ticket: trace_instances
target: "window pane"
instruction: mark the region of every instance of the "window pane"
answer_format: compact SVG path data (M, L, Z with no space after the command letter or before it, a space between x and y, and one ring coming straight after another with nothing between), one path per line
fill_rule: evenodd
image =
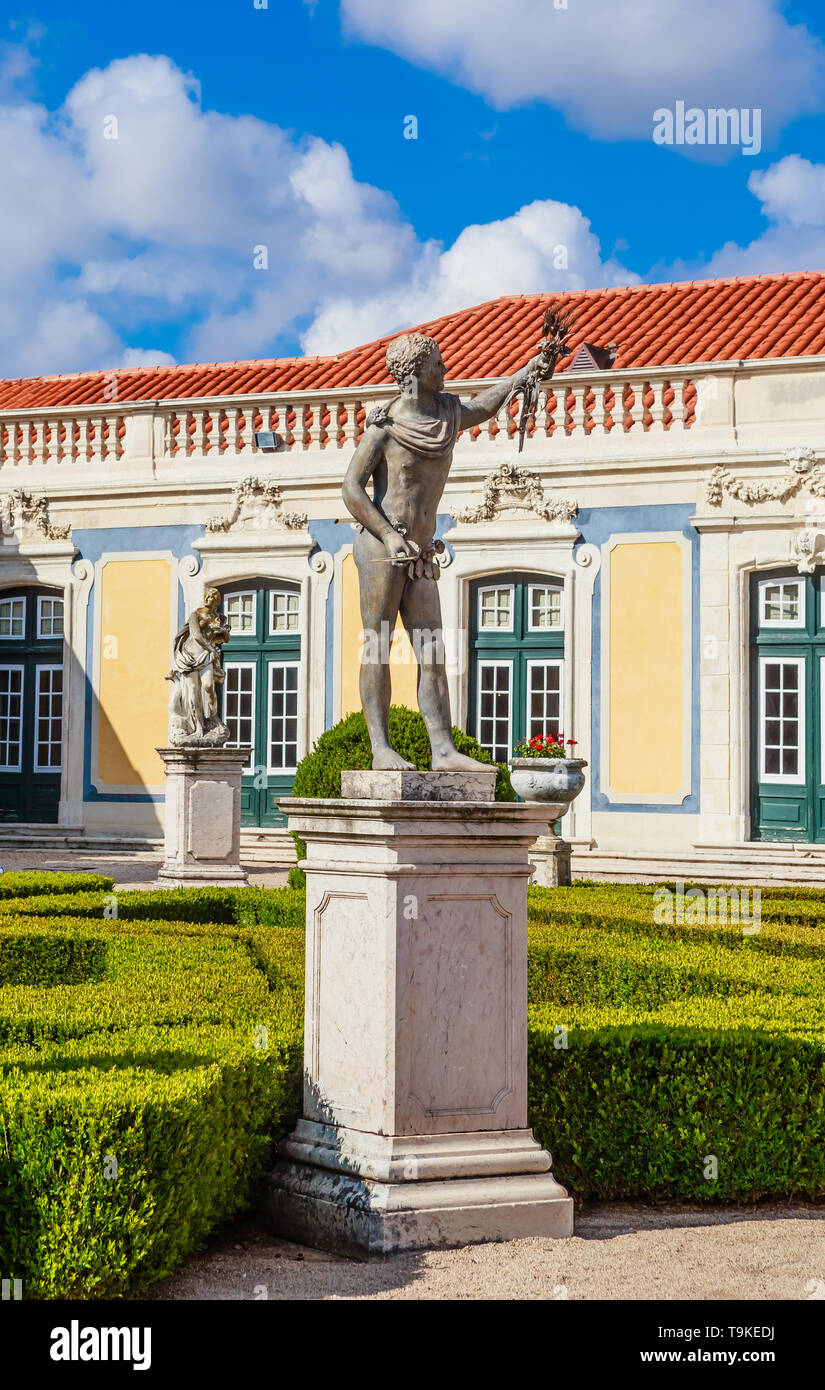
M764 623L774 625L798 623L801 615L801 583L797 581L779 581L763 586L763 610L762 619Z
M25 597L0 599L0 638L23 638L25 634Z
M271 631L276 632L299 631L299 594L283 591L273 591L271 605Z
M236 633L255 634L255 593L248 592L226 596L224 607L230 631Z
M535 586L530 589L530 615L529 624L532 629L558 629L562 624L562 590L557 587L541 587Z
M231 733L226 745L231 747L250 746L251 750L247 767L252 769L254 758L254 690L255 670L252 665L236 664L227 662L224 703L224 720Z
M804 732L801 720L800 671L796 661L769 662L762 668L765 690L761 732L763 777L798 777L802 767L801 741ZM775 688L769 693L767 688L770 684Z
M480 592L480 627L484 629L500 629L509 630L512 626L512 587L487 589Z
M269 669L270 695L269 714L269 766L273 769L293 770L297 764L298 703L297 688L297 666L270 662Z
M481 746L491 753L495 761L506 761L510 755L511 687L511 666L504 663L479 663L478 671L479 708L478 739Z
M37 634L39 638L44 638L62 636L64 628L64 602L62 598L43 596L38 596L38 627Z
M23 678L22 669L9 667L0 667L0 766L5 770L19 770L21 765L21 729Z
M528 669L527 737L557 735L561 732L560 724L561 714L561 662L548 663L530 662Z
M62 713L62 668L36 667L36 701L34 766L37 771L47 770L56 771L61 767Z

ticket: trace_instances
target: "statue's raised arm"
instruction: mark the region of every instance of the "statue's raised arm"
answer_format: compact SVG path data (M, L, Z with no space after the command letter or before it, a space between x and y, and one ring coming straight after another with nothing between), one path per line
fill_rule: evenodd
M435 536L438 513L458 433L493 416L516 391L525 393L523 416L540 383L550 377L564 345L564 315L550 314L539 352L520 372L465 402L443 389L446 369L437 343L425 334L410 332L392 341L387 348L387 369L399 386L399 396L371 412L343 482L343 501L357 524L353 553L358 571L362 623L361 700L371 740L374 770L410 767L390 745L388 728L391 691L388 639L400 614L418 660L418 701L430 739L433 769L455 771L477 770L477 762L457 752L453 739L438 584L444 542Z

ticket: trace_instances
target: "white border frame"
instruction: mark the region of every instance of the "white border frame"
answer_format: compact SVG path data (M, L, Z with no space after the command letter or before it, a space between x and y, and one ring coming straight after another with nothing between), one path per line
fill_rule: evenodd
M542 583L538 582L528 584L527 605L527 621L526 632L543 634L548 633L565 633L565 598L563 582L554 583ZM532 625L533 592L537 590L553 590L559 593L561 605L561 623L553 627L541 627Z
M222 603L226 604L229 599L242 598L248 596L252 597L253 601L253 627L250 629L230 630L232 636L240 636L253 638L258 641L257 624L257 603L255 602L258 592L254 589L239 589L234 592L226 596L222 595Z
M20 708L20 725L19 760L16 766L8 765L0 765L0 773L23 774L22 758L23 746L23 727L25 692L25 665L20 663L1 661L0 669L7 670L16 670L21 673Z
M476 659L476 726L475 737L482 747L480 733L481 707L480 673L483 668L503 666L507 667L509 672L509 688L508 731L507 736L508 752L505 760L508 764L512 755L513 739L512 735L513 725L514 690L513 673L513 659L506 657L499 658L489 657ZM496 760L494 751L491 755Z
M806 703L805 680L807 658L803 656L786 656L774 654L759 657L759 722L758 775L759 783L770 785L804 786L806 782ZM764 669L767 664L794 665L803 673L798 685L799 703L798 721L800 733L798 748L800 756L798 774L767 774L765 770L765 746L764 739L765 707L765 690Z
M255 775L255 729L257 713L257 695L255 675L257 670L258 661L230 658L226 658L223 662L224 669L227 675L230 669L237 668L252 670L253 674L252 689L252 740L249 763L242 770L242 776ZM226 686L224 683L224 706L223 717L226 722ZM225 747L235 747L241 746L228 741Z
M491 584L480 586L477 592L477 628L478 632L514 633L514 610L515 584L503 582L498 584ZM510 592L510 622L509 626L484 627L482 623L482 599L484 594L492 592L497 593L506 591Z
M39 742L37 735L38 711L41 672L48 670L64 672L63 663L38 663L35 667L35 676L33 749L34 753L32 768L32 773L49 774L58 774L62 772L62 733L60 742L61 762L57 767L52 765L46 766L40 765L37 760L37 753ZM61 694L61 730L63 721L63 708L65 700L65 677ZM41 599L38 595L38 604Z
M0 642L25 641L26 629L27 607L27 595L7 595L0 592L0 606L4 603L9 603L22 602L23 606L23 628L22 633L18 636L11 634L8 635L0 633Z
M36 640L53 640L62 639L65 631L65 600L63 594L37 594L36 621ZM42 630L42 606L45 600L53 603L60 602L62 606L62 617L63 631L57 634L53 633L45 634Z
M774 631L800 630L806 627L806 598L804 578L796 578L792 576L783 576L779 578L766 578L758 581L759 594L758 603L759 630ZM799 595L799 617L794 620L781 620L768 622L765 616L765 609L766 591L769 586L786 585L795 585Z
M559 684L559 733L564 735L565 691L565 684L564 657L542 658L529 658L526 662L527 684L526 694L525 725L526 732L529 728L530 718L529 706L530 694L530 673L532 668L536 666L556 666L560 669ZM527 731L524 738L529 739L530 735Z
M183 562L187 567L183 586L187 607L196 606L206 588L233 585L256 586L262 581L274 581L275 587L297 584L300 595L300 688L302 692L299 725L299 761L325 729L326 675L328 664L326 648L327 633L326 614L327 598L334 571L333 558L328 552L317 549L308 531L282 528L207 534L193 543L192 548L202 561L200 569L194 557ZM256 828L256 833L283 836L283 829Z
M293 587L287 587L286 583L282 581L283 587L274 586L268 590L269 598L267 606L268 610L268 629L266 637L302 637L301 617L302 613L302 597L300 585ZM275 598L278 594L296 597L298 601L298 609L297 613L298 621L297 628L276 628L274 624L274 604Z
M267 721L265 737L265 747L268 776L292 776L297 770L298 763L301 759L301 723L302 695L301 662L297 659L281 659L267 655L266 659L267 677ZM271 671L273 667L286 668L293 668L297 671L296 694L296 765L281 767L270 766L272 707L272 694Z
M692 567L691 543L680 530L679 531L615 533L602 547L601 666L600 730L601 735L600 788L607 801L614 805L679 806L696 789L692 788L692 735L693 660ZM676 543L682 551L682 760L681 784L676 793L649 792L645 793L618 792L610 783L610 706L611 684L610 659L610 576L612 551L622 544L650 544L663 542Z

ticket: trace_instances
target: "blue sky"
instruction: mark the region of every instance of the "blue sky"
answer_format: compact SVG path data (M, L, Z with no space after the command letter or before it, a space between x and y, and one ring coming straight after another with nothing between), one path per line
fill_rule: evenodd
M215 360L335 350L498 294L821 267L825 261L825 51L821 8L762 0L516 0L316 0L268 0L201 5L145 0L139 7L77 0L69 19L63 4L41 3L15 12L0 36L0 292L6 331L0 346L0 372L16 376L162 361ZM658 143L652 132L678 104L701 115L716 107L758 114L760 139L725 145ZM417 120L417 139L404 138L405 117Z

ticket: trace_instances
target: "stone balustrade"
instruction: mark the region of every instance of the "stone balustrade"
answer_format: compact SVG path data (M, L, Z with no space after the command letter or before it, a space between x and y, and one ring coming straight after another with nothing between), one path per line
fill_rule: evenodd
M354 448L363 434L364 422L373 406L393 397L394 392L389 388L368 396L345 392L272 397L265 404L252 400L239 405L223 402L194 402L164 411L163 449L165 458L257 452L254 434L259 431L273 431L278 450ZM638 378L631 380L561 380L547 394L530 429L528 443L558 437L621 434L690 429L695 420L696 389L691 378ZM520 403L515 399L490 421L459 436L459 448L482 438L505 441L517 434Z
M0 469L21 472L43 465L92 467L101 471L135 462L169 470L189 458L211 463L228 456L248 460L258 455L350 452L362 437L365 421L373 407L393 399L395 387L371 387L172 401L130 402L32 410L0 410ZM691 451L735 441L738 424L761 426L761 410L753 410L761 394L776 401L800 368L816 370L824 407L813 414L825 419L825 378L821 362L727 363L619 371L565 373L551 382L525 438L524 456L562 452L635 453L684 452L689 430ZM521 401L516 397L491 420L459 435L457 451L461 457L478 448L514 447ZM466 398L488 385L487 381L449 383ZM264 430L274 435L274 448L259 446L255 434ZM762 393L757 389L766 370L775 378ZM738 391L747 410L738 407Z
M125 427L123 415L98 407L70 407L59 411L23 412L0 412L0 465L72 464L79 463L101 464L119 459L123 456Z

